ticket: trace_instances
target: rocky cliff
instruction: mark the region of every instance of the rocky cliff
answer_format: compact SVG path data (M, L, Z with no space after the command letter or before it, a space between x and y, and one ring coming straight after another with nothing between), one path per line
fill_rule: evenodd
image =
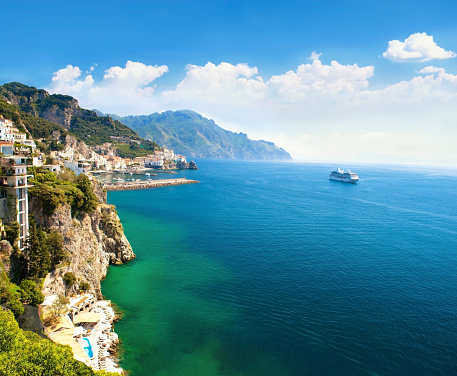
M113 205L109 205L103 202L90 214L81 213L72 218L70 205L62 205L50 216L45 215L39 201L33 198L30 203L30 213L34 215L36 222L44 227L54 229L62 234L64 241L64 248L67 254L66 258L59 268L47 275L42 290L45 295L71 293L78 292L80 282L89 282L91 291L101 298L100 281L105 277L110 264L120 264L132 260L135 256L125 235L119 218ZM77 282L71 287L66 286L62 278L67 271L75 275ZM103 199L102 193L97 192L99 198Z

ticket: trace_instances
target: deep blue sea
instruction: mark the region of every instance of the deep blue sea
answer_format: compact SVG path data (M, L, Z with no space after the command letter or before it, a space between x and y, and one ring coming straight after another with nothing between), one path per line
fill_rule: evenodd
M181 171L176 175L199 180L198 184L134 191L108 192L108 202L115 205L137 258L126 265L111 268L102 286L103 294L117 304L126 315L115 327L123 342L123 368L130 370L132 376L155 375L299 376L304 375L457 375L457 170L409 167L341 165L225 160L198 160L199 171ZM337 167L350 168L360 175L358 184L347 184L328 180L329 172Z

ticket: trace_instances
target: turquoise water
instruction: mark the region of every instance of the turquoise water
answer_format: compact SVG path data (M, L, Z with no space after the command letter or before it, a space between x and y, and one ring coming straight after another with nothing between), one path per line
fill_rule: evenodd
M329 181L328 176L334 165L220 160L199 160L199 171L183 171L172 177L185 176L202 182L197 184L148 190L109 192L108 202L116 205L127 236L137 256L136 260L120 267L112 267L101 291L125 311L125 317L115 326L124 346L123 367L134 375L456 375L457 368L457 171L416 169L406 167L350 166L362 179L355 185Z
M84 350L89 357L90 358L94 357L93 356L93 352L91 344L88 338L83 338L83 342L84 340L87 344L84 348Z

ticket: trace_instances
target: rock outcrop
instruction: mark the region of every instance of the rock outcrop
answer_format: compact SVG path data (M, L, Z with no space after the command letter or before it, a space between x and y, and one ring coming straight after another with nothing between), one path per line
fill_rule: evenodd
M102 203L90 214L79 214L72 218L70 205L63 205L57 208L53 215L48 216L43 213L43 209L39 201L33 198L30 203L30 211L34 216L37 223L47 228L53 228L63 235L64 243L64 248L68 255L61 266L46 276L42 290L45 295L72 293L78 292L80 282L88 282L90 286L89 291L95 293L97 297L101 298L100 282L106 275L109 264L120 264L132 260L135 256L130 244L125 236L122 225L113 205ZM73 273L78 280L73 286L66 286L62 278L67 271Z

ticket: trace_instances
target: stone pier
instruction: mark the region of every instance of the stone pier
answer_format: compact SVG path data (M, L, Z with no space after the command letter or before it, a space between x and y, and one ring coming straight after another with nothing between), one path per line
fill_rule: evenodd
M145 181L125 182L104 183L103 186L107 191L130 190L152 188L187 184L200 183L197 181L184 178L179 178L175 179L171 179L149 180Z

